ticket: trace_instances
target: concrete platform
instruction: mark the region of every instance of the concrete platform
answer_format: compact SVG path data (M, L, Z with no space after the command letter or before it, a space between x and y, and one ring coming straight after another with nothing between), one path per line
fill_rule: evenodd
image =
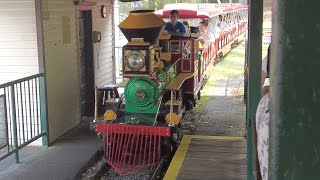
M173 158L164 178L164 180L197 180L212 179L221 180L246 180L246 142L243 137L217 136L185 135L178 149Z
M95 133L89 131L89 122L83 122L60 138L49 147L48 148L30 147L24 148L20 153L21 163L15 164L12 156L0 162L0 180L52 180L66 180L77 179L81 172L88 162L90 162L97 152L102 149L102 141L99 140Z

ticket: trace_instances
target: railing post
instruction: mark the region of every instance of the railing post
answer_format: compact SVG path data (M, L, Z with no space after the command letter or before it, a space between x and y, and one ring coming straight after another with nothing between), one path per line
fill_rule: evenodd
M39 87L40 105L40 109L41 127L41 132L45 132L46 134L46 135L42 137L42 142L43 146L48 147L48 134L47 117L47 109L46 98L45 79L44 75L43 75L39 77Z
M12 117L13 133L14 150L15 152L15 159L16 163L19 163L18 145L17 135L17 131L16 114L16 105L15 100L14 85L12 85L10 86L11 94L12 111Z

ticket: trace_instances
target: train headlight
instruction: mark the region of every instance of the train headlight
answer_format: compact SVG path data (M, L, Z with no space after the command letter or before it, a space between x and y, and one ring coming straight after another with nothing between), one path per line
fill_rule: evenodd
M145 59L143 55L141 53L137 52L131 52L128 56L127 60L127 64L129 68L133 71L138 71L142 69L144 67L145 63Z

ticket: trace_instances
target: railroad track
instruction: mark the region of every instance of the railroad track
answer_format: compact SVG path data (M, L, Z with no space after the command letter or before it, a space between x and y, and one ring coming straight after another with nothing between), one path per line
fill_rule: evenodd
M89 167L86 168L82 174L81 180L96 180L103 175L104 172L108 171L111 167L106 164L108 163L105 163L104 154L100 154L96 161L92 163L90 163Z
M150 178L151 176L150 180L157 180L161 178L162 168L164 164L164 159L162 159L158 165L156 167L152 173L150 173Z
M119 179L120 180L124 180L128 179L129 180L133 179L150 180L156 180L161 179L162 175L163 167L165 161L163 158L158 165L150 168L144 169L140 171L124 174L120 174L113 169L106 163L105 164L105 160L102 155L102 157L97 161L82 174L82 176L81 180L104 180L111 179L115 180Z

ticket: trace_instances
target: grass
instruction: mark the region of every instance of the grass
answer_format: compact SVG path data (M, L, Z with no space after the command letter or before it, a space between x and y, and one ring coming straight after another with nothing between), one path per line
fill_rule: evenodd
M237 77L242 76L244 72L245 52L245 48L244 43L241 43L235 48L225 56L214 66L213 70L210 74L210 77L205 87L202 92L203 96L210 95L212 91L211 91L215 84L216 80L231 77Z
M212 94L212 90L217 80L220 79L231 77L237 77L242 76L244 72L245 54L245 46L244 42L243 42L238 45L230 52L225 56L214 66L213 70L210 74L210 77L207 82L204 88L201 92L201 98L197 106L194 110L197 113L202 113L208 101L213 98ZM235 97L240 97L244 95L244 90L242 89L237 90L239 91L234 92ZM263 46L262 49L262 56L261 61L267 54L268 46Z
M213 70L210 74L210 77L201 93L201 98L199 103L198 101L198 105L194 110L195 113L200 113L204 110L205 106L210 99L214 97L210 94L212 94L212 88L214 87L215 83L218 79L221 79L231 77L237 77L242 76L244 72L245 52L245 48L244 43L241 43L236 47L224 57L214 66ZM244 92L242 90L241 92L237 92L236 96L242 96Z
M237 77L243 75L244 69L244 64L245 58L244 60L245 54L245 46L244 48L243 44L239 44L237 47L230 52L218 62L214 68L214 70L212 73L213 77L216 79L225 78L230 76L233 77Z
M205 106L209 100L213 97L211 96L201 96L200 103L199 101L197 105L193 111L198 114L202 113L205 107Z

